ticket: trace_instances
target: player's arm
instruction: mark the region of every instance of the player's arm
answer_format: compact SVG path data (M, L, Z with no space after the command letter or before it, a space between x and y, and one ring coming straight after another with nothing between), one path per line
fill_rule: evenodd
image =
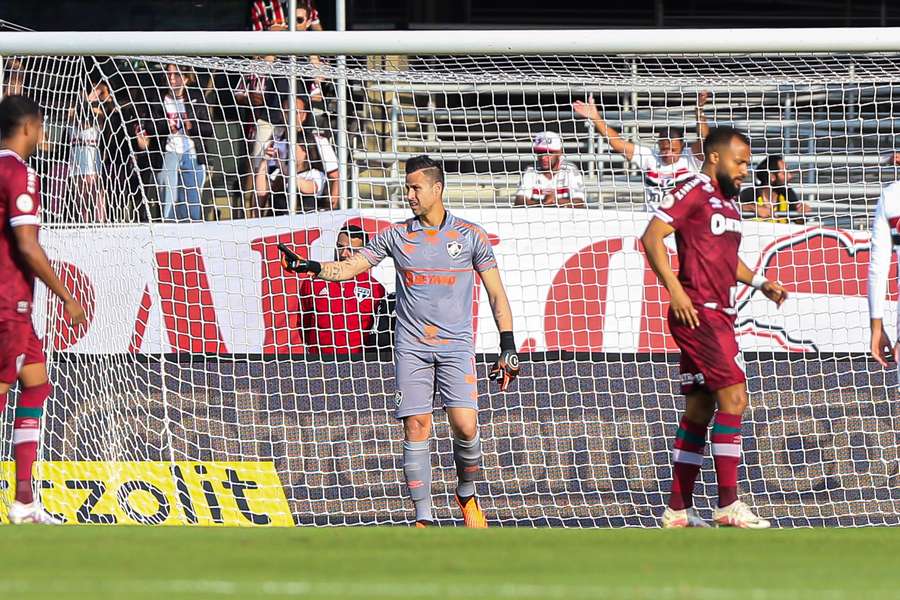
M699 325L699 314L674 272L669 261L664 239L675 231L673 227L658 217L652 217L641 239L645 255L651 267L656 274L660 282L667 290L670 296L670 306L676 318L693 329Z
M870 343L870 350L874 359L884 367L888 367L888 361L892 356L892 344L883 327L884 300L887 290L887 281L891 260L892 242L891 229L884 209L885 193L883 192L872 221L870 259L868 273L868 300L871 332ZM900 343L893 350L895 361L900 353Z
M311 274L321 279L331 281L343 281L352 279L361 273L370 269L373 265L359 253L346 260L321 263L308 259L301 258L284 244L279 242L278 247L282 254L282 265L286 270L303 274Z
M13 227L16 245L18 252L25 264L47 287L54 294L64 303L64 308L73 326L82 324L86 322L86 315L84 309L73 297L62 283L50 264L49 260L38 240L39 225L23 224Z
M787 298L787 292L781 283L777 281L773 282L768 280L762 275L754 272L744 263L742 259L738 258L737 274L737 280L758 290L775 303L777 307L781 306Z
M698 95L696 110L696 118L698 139L691 145L691 149L697 158L701 159L703 155L703 141L708 136L709 128L703 107L707 103L709 96L709 91L701 91Z
M500 380L500 391L506 391L511 382L516 378L519 372L519 362L514 337L512 311L498 269L495 267L479 273L486 291L497 328L500 333L500 355L491 369L489 376L491 380Z
M607 139L610 146L614 151L622 155L629 161L633 159L635 148L635 144L622 138L619 132L610 126L601 118L593 97L593 95L589 95L587 102L577 101L573 103L573 109L577 114L590 120L598 132Z

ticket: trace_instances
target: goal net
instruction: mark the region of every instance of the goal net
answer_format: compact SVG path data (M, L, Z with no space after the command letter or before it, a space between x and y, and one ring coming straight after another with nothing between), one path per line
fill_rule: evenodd
M339 230L352 223L371 234L406 216L403 164L412 156L426 153L444 163L448 210L482 225L490 236L513 310L523 372L508 393L499 393L485 377L500 343L484 293L478 288L474 304L484 470L477 490L491 522L513 526L655 526L670 488L672 439L680 410L678 355L665 323L667 296L644 260L638 240L651 214L647 209L683 173L666 162L689 159L701 126L736 125L752 139L753 170L745 185L742 256L746 263L785 285L791 297L779 311L751 290L739 288L737 330L748 377L750 404L745 419L739 493L757 512L781 526L899 524L900 520L900 406L895 397L896 374L868 361L867 228L882 186L895 180L897 56L884 54L657 55L386 56L310 57L3 56L3 93L28 93L43 106L48 137L32 161L43 187L43 242L70 289L87 306L89 326L72 331L44 290L35 324L45 341L55 390L46 410L39 472L44 503L68 522L198 524L402 524L413 518L402 483L402 428L392 417L394 386L388 318L375 318L378 285L393 292L395 273L390 259L372 270L373 282L349 288L331 325L365 332L361 348L348 337L309 336L327 313L318 290L280 267L276 243L284 242L316 260L333 259ZM433 457L436 518L444 525L457 520L451 501L456 479L445 416L437 411ZM715 502L715 479L708 456L698 484L697 507L705 513ZM592 98L602 122L620 133L624 147L572 107ZM894 332L895 310L891 301L885 329ZM896 299L896 267L890 276L889 299ZM5 439L9 450L11 411L6 411ZM557 166L552 152L558 143L564 162Z

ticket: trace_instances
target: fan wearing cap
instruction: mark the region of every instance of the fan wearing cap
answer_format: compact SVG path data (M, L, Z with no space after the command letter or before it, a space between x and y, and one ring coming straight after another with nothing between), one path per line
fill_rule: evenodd
M562 157L562 140L558 133L546 130L535 137L532 149L537 157L536 165L528 168L523 174L516 193L515 205L520 206L549 205L564 206L581 208L585 207L585 198L583 178L579 170Z
M689 146L684 142L684 130L678 127L666 127L658 131L657 147L653 148L626 140L601 117L592 95L588 97L587 102L577 101L572 104L575 113L592 121L598 133L607 139L610 147L629 161L635 161L644 174L645 194L648 210L655 210L665 193L700 171L704 159L702 141L708 135L709 130L703 108L709 97L709 92L703 91L698 94L696 108L697 140Z

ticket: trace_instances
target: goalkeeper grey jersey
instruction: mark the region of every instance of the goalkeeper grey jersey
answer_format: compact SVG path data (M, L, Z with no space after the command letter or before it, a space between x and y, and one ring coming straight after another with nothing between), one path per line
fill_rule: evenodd
M480 226L456 217L447 212L441 226L436 229L424 227L417 216L393 225L376 236L361 250L361 254L374 266L387 257L394 259L396 269L397 319L395 342L395 349L452 352L473 352L473 296L475 280L475 271L484 272L497 266L488 236Z

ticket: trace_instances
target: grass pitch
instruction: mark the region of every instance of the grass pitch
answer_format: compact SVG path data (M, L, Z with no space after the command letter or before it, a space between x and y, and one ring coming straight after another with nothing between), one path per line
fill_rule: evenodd
M380 528L227 529L65 526L56 528L7 526L0 529L0 598L115 598L167 600L218 598L429 599L645 599L649 600L798 599L900 599L900 529L833 529L746 531L724 530L492 530Z

